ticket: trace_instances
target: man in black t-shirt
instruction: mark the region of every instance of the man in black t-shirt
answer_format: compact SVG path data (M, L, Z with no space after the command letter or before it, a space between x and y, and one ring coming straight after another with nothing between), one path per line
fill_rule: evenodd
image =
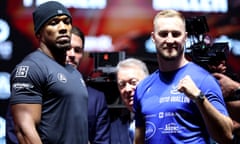
M41 4L33 13L34 27L36 36L39 41L39 48L34 52L29 55L19 64L14 69L11 76L11 95L10 100L11 110L14 121L15 130L19 142L25 144L25 143L44 144L88 144L88 96L86 87L81 74L73 67L71 65L65 64L66 52L70 47L70 41L72 25L72 19L70 13L62 4L52 1Z

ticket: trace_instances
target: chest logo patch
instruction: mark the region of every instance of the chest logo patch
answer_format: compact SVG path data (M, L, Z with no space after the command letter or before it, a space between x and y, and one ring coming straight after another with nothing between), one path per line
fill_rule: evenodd
M180 93L177 88L177 84L176 86L172 85L172 89L170 91L171 94L175 95L176 94L180 94Z
M65 75L61 73L58 73L57 76L58 80L63 83L66 83L67 81L67 79Z
M25 78L27 75L29 68L29 66L18 66L16 73L16 77L21 77Z

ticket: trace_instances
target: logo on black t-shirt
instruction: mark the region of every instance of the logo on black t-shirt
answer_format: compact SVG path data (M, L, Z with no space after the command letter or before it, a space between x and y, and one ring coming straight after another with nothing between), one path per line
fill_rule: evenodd
M24 79L27 75L29 68L29 66L18 66L17 68L16 77L24 77Z
M58 80L64 83L68 82L67 81L67 79L65 75L61 73L58 73L57 76Z

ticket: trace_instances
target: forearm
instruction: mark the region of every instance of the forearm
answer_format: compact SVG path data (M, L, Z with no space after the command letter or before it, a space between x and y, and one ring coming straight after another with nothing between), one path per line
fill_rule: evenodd
M228 117L222 114L205 98L204 101L200 102L196 102L197 105L201 113L206 126L209 133L211 137L219 143L222 144L231 143L231 142L233 135L232 136L233 125L232 120Z
M231 143L232 137L233 124L231 119L228 117L220 113L208 100L201 91L195 84L192 80L190 76L187 75L179 82L178 89L180 92L184 92L186 96L188 96L191 100L195 101L196 104L202 116L205 123L207 129L212 138L216 140L218 143L222 143L226 144L227 143Z
M35 123L31 120L27 119L26 115L25 117L25 120L20 122L16 123L15 128L16 126L16 131L17 137L20 142L20 144L42 144L41 140L38 133L36 129Z
M40 122L41 113L40 115L41 109L41 105L31 104L15 104L17 105L12 105L12 107L11 108L14 122L14 126L16 131L17 137L20 143L21 144L42 144L40 137L37 131L36 127Z
M236 81L235 81L229 77L223 74L217 73L215 73L212 75L216 77L214 78L217 78L219 83L221 87L224 98L232 97L233 96L235 91L240 88L240 83Z
M240 100L235 100L237 101L232 101L226 102L226 104L229 114L231 118L232 119L238 122L239 124L240 122L240 117L239 113L240 109Z
M39 136L30 136L24 135L24 134L20 132L16 132L17 137L19 142L19 144L42 144L42 143Z
M145 128L143 127L136 127L135 130L134 140L134 144L144 144L145 142Z

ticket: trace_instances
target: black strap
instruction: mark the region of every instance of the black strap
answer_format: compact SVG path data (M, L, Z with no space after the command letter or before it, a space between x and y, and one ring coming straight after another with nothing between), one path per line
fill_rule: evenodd
M224 101L227 102L240 100L240 95L234 95L224 98Z

